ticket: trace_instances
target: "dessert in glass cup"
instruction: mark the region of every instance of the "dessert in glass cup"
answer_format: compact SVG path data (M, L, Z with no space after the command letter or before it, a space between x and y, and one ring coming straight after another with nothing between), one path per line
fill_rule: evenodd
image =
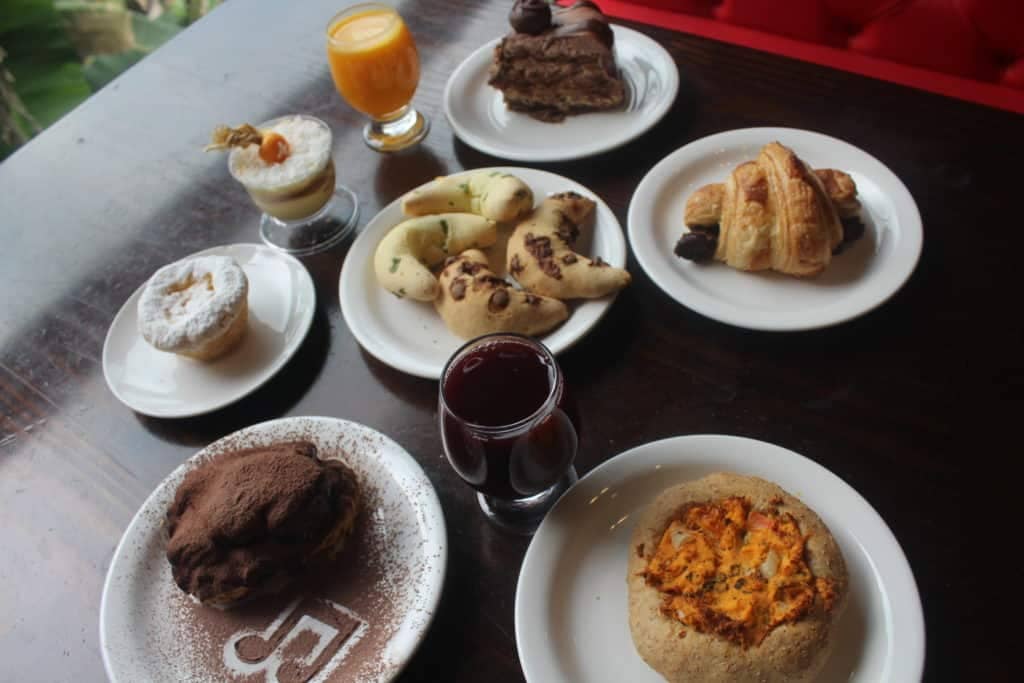
M331 156L333 135L326 123L312 116L297 114L272 119L255 127L247 124L234 128L219 126L206 150L231 149L228 164L231 175L243 185L256 205L264 212L260 221L260 234L265 243L286 252L298 255L312 254L333 246L350 233L358 218L358 202L354 193L336 181L335 165Z

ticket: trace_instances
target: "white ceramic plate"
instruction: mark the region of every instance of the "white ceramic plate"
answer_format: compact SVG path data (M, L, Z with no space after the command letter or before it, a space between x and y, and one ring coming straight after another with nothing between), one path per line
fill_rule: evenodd
M249 328L240 346L213 362L202 362L155 349L142 338L137 329L137 303L144 285L130 296L111 324L103 348L103 370L108 386L119 400L136 412L156 417L178 418L199 415L221 408L249 394L267 382L296 352L312 325L316 295L312 279L304 266L293 257L265 246L254 244L235 244L211 248L189 256L212 255L231 256L241 265L249 281Z
M465 342L448 331L432 303L397 298L377 283L372 261L377 245L388 231L404 219L399 198L379 212L358 235L347 256L341 272L339 290L342 312L348 326L362 347L379 360L399 370L428 379L439 379L446 360ZM570 179L545 171L513 167L497 167L478 170L507 172L518 176L532 188L538 204L546 195L567 191L574 191L597 202L589 248L583 238L577 248L583 253L601 257L613 267L626 267L626 246L621 226L610 208L592 191ZM564 351L581 338L600 320L615 299L614 295L600 299L568 303L572 312L566 322L540 339L555 354ZM498 245L484 251L503 254L504 242L511 230L510 225L500 228Z
M843 322L870 311L890 298L912 274L920 254L923 239L921 219L915 202L902 182L883 164L865 152L845 142L818 133L784 128L756 128L731 131L706 137L686 145L659 162L641 181L630 203L628 222L629 241L640 265L661 289L684 306L715 320L750 329L785 331L819 328ZM771 272L748 273L735 270L719 262L696 264L674 256L673 247L683 232L684 205L690 194L702 185L723 181L737 165L755 158L761 147L771 141L781 141L814 168L837 168L850 174L857 183L866 235L837 256L820 276L802 279Z
M506 108L501 92L487 84L494 48L501 38L492 40L471 54L451 75L446 85L443 98L445 114L455 134L467 144L487 154L516 161L547 162L577 159L611 150L636 138L656 124L672 106L679 87L678 69L670 54L659 44L642 33L619 26L613 26L616 60L627 86L627 101L620 110L573 115L560 123L545 123Z
M295 417L266 422L241 430L208 446L170 474L146 500L125 531L108 570L100 608L101 647L107 674L114 683L230 680L251 673L273 682L280 667L300 665L313 671L312 683L355 680L377 683L395 678L426 634L440 597L447 560L446 528L436 492L416 461L393 440L367 427L332 417ZM298 439L310 440L318 446L321 457L340 457L357 472L365 497L352 537L327 572L304 579L299 588L226 611L200 606L175 586L165 554L164 516L184 475L208 456L231 449ZM272 643L261 662L245 664L235 654L234 646L240 639L259 636ZM335 629L337 619L354 619L358 625L347 638Z
M664 680L645 664L634 649L628 625L626 571L630 538L637 515L665 488L718 471L731 471L772 480L815 510L837 538L850 574L851 601L838 626L836 648L820 680L874 683L920 681L924 663L924 626L922 609L914 578L903 552L885 522L855 490L823 467L789 450L755 440L721 435L698 435L666 439L631 449L599 466L578 482L549 513L530 544L520 572L515 609L516 638L526 678L532 683L558 683L564 681L658 683Z

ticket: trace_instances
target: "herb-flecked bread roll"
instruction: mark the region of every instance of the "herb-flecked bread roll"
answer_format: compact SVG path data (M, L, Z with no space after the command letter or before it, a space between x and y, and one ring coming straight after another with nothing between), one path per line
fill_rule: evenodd
M496 223L475 214L461 213L443 213L438 215L424 216L407 220L392 228L378 245L374 259L375 274L381 285L398 296L431 302L437 295L437 281L430 268L441 264L449 254L457 254L472 247L487 247L495 242L497 235Z
M515 220L531 210L534 200L532 191L528 185L516 176L499 171L480 171L473 173L441 177L407 194L402 201L402 210L406 215L415 216L445 212L467 212L477 214L492 220L502 222Z

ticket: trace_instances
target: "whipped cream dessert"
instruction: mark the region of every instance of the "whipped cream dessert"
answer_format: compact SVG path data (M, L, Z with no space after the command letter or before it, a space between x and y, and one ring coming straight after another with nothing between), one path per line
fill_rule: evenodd
M278 134L285 142L284 160L268 162L261 153L260 145L254 144L232 148L229 158L229 169L233 177L243 184L256 204L267 214L284 221L303 219L314 214L324 206L333 194L335 186L335 169L331 158L332 136L329 127L319 119L300 115L292 115L273 120L258 127L263 134Z

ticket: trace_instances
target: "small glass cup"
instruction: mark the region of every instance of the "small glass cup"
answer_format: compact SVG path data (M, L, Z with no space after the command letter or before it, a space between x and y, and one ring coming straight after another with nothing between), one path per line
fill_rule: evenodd
M271 184L246 174L241 154L254 155L255 150L234 148L229 157L229 170L233 177L243 185L256 205L263 211L260 221L260 235L265 243L282 251L296 255L308 255L328 249L344 239L353 229L358 218L358 199L351 190L337 182L334 162L331 157L332 137L329 126L318 118L306 115L290 115L269 120L256 127L265 131L288 119L301 119L321 127L327 133L323 151L327 156L326 164L312 165L307 172L288 177L286 181Z
M444 452L457 474L478 491L477 499L486 517L503 528L519 533L533 533L555 501L578 479L572 464L577 453L579 420L561 372L552 354L543 344L522 335L501 333L482 336L463 345L448 361L441 376L439 395L439 420Z
M420 79L420 67L417 49L413 38L402 18L392 7L381 3L361 3L339 12L329 21L327 29L327 54L332 77L339 94L355 109L371 118L363 130L363 138L367 145L379 152L399 151L416 144L426 136L429 130L429 121L410 105Z

